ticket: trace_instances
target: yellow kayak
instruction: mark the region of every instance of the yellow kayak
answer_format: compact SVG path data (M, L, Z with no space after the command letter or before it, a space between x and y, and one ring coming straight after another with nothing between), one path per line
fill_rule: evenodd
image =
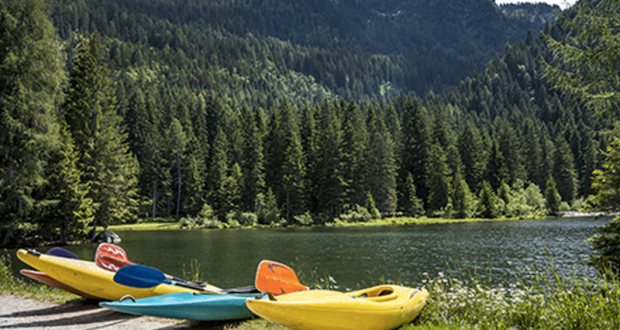
M202 292L197 290L191 289L176 285L166 284L160 284L153 287L145 288L140 288L122 285L114 281L115 273L98 267L94 262L76 259L66 258L50 255L40 253L36 251L20 249L17 253L18 258L27 264L40 271L45 273L50 277L66 285L92 296L107 300L119 300L126 295L130 295L136 299L144 298L173 293L184 292ZM219 291L220 289L214 286L208 285L203 288L208 290Z
M381 285L366 289L347 293L325 290L317 290L301 291L277 296L275 301L264 299L260 300L250 299L246 300L247 307L256 314L270 321L292 329L303 330L321 329L328 330L384 330L393 329L410 322L418 316L425 305L429 293L424 289L417 289L393 285Z

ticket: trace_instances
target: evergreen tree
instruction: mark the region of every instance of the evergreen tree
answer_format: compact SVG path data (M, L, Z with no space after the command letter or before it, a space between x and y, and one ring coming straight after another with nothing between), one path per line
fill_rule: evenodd
M490 184L484 180L480 194L480 198L478 208L478 212L481 217L490 219L498 217L497 202L497 197Z
M394 153L395 145L384 123L381 112L371 108L368 113L367 123L368 129L368 152L369 156L366 165L367 169L366 172L369 192L373 197L380 212L385 213L395 212L397 205L396 178L396 162Z
M466 218L472 216L473 202L473 197L466 182L460 173L460 171L456 171L453 181L452 186L453 187L452 194L452 201L453 213L456 218Z
M258 194L264 191L265 183L264 162L262 137L257 125L254 113L247 104L243 104L241 111L241 118L243 130L242 135L243 144L242 149L242 160L241 169L243 180L241 191L241 206L243 210L249 211L253 211L254 205Z
M357 205L362 205L369 190L367 182L369 175L367 164L368 162L368 136L365 122L362 116L361 109L352 101L342 107L342 125L341 156L343 185L345 197L343 202L350 207Z
M316 112L316 141L314 144L316 148L315 159L315 164L313 165L314 175L310 179L310 183L312 187L312 194L316 199L315 210L310 210L315 213L324 212L330 221L339 215L342 197L342 182L340 161L342 158L340 155L340 145L341 141L340 130L340 122L331 103L325 101Z
M430 163L430 167L432 170L429 174L427 184L429 188L428 203L428 209L429 213L434 212L438 212L444 209L450 201L450 189L448 169L446 165L446 157L440 144L436 142L432 147Z
M566 141L562 135L557 135L555 142L555 149L553 155L553 164L552 171L555 183L557 184L557 189L564 202L572 203L576 197L577 187L577 179L574 167L574 159L570 149Z
M468 120L465 124L465 126L459 135L457 144L463 166L463 171L464 179L474 192L479 191L484 174L486 152L485 152L481 136L479 130L474 126L473 122Z
M399 210L406 216L418 216L423 214L424 210L423 203L416 193L416 187L414 183L413 175L409 173L406 179L398 199L399 203Z
M92 219L92 200L86 197L88 186L80 181L80 172L77 168L78 154L74 151L72 140L66 129L61 129L62 143L57 155L53 156L50 160L49 172L48 176L49 182L48 202L41 225L43 235L50 239L59 239L49 235L58 229L60 235L59 240L61 245L67 244L67 239L71 237L75 238L84 236L86 226Z
M82 181L90 185L90 190L87 197L93 200L94 212L91 235L94 239L96 227L133 219L136 210L135 189L138 166L137 162L130 152L126 140L127 136L121 125L121 119L116 113L116 104L112 82L102 56L98 39L95 34L91 39L82 39L77 48L77 54L72 66L66 100L63 107L64 117L74 140L76 150L80 155L78 166L82 173Z
M278 125L281 129L282 145L283 161L280 174L281 175L283 204L286 206L286 217L287 223L291 223L293 216L303 213L304 209L303 192L303 180L305 176L305 170L303 160L303 153L300 139L299 138L299 131L293 110L286 100L281 107L280 125Z
M546 202L546 207L549 214L555 216L559 215L560 204L561 202L561 197L559 193L553 176L549 176L549 177L546 183L546 188L544 193Z
M213 206L220 221L225 221L228 210L227 190L226 183L228 176L228 166L227 143L224 131L219 127L217 134L213 144L211 160L211 166L209 169L209 178L208 182L210 183L209 204Z
M427 112L418 99L406 101L404 111L402 117L402 143L400 171L399 172L401 194L404 194L403 189L407 189L406 184L407 177L410 172L413 176L413 180L417 183L416 188L417 196L425 203L428 201L429 189L426 184L429 180L432 139L428 129L430 126Z
M498 150L501 154L501 159L500 168L504 169L505 172L501 179L506 181L510 185L517 180L524 180L526 177L526 173L524 165L524 160L521 149L520 137L518 133L507 120L502 120L499 129L497 141L498 145ZM499 187L492 184L492 186L496 189Z
M178 220L181 207L181 195L183 183L182 180L182 155L184 154L187 143L187 137L180 122L177 118L173 118L169 130L169 138L174 161L171 162L172 166L170 167L173 174L172 176L177 186L175 187L177 199L176 200L176 210L175 215Z
M46 183L45 172L50 155L60 147L59 128L57 116L57 106L62 97L61 84L64 78L60 49L60 45L55 38L55 30L47 15L48 8L43 0L15 0L0 2L0 74L0 224L11 232L19 222L32 221L39 202L40 190L44 188Z

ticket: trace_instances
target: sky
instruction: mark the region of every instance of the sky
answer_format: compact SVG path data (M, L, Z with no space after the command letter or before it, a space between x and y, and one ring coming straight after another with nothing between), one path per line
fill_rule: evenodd
M495 0L498 5L502 4L511 3L540 3L542 2L547 3L550 5L558 5L561 9L565 9L571 6L577 2L577 0Z

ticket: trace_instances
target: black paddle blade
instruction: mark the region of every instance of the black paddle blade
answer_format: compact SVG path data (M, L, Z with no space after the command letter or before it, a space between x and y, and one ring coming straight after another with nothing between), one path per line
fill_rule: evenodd
M161 271L155 268L147 266L133 264L122 267L115 275L113 279L116 283L127 286L137 288L151 288L164 283L169 283L170 281L166 279L165 274Z
M80 259L78 256L67 250L57 247L55 247L51 249L46 253L48 255L66 258L75 259Z

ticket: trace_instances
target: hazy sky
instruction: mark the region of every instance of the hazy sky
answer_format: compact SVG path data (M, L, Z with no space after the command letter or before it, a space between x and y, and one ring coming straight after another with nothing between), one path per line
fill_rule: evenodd
M500 4L513 3L540 3L542 2L547 3L551 5L557 5L561 7L559 8L565 9L571 6L577 2L577 0L495 0L498 5Z

